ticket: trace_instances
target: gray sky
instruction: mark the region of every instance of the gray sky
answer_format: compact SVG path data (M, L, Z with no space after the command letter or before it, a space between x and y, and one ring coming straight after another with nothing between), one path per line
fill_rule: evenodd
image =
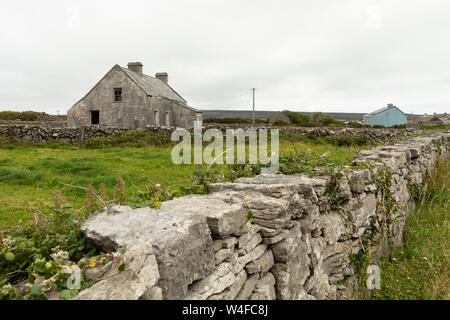
M0 110L32 110L63 114L77 101L116 63L126 67L127 61L142 61L146 75L164 71L169 72L169 83L194 107L201 109L251 109L251 87L256 87L256 108L260 110L277 110L355 112L370 112L391 102L407 113L450 112L450 0L322 0L308 1L216 0L108 1L57 0L25 1L1 1L0 10Z

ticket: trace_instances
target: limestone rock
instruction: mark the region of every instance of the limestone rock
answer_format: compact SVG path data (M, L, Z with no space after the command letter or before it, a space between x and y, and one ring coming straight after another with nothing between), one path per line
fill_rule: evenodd
M140 300L163 300L163 295L162 290L161 288L157 286L153 286L152 288L145 293L144 294L144 295L140 297Z
M247 232L241 235L238 239L238 248L241 249L251 240L256 233L260 231L261 227L257 225L249 223L248 222L245 226Z
M123 258L126 263L126 267L124 271L118 272L112 276L96 283L91 287L85 290L81 291L75 299L78 300L137 300L153 287L157 282L159 278L159 273L156 259L153 254L151 245L145 244L138 244L128 249Z
M243 247L243 248L238 251L239 255L244 255L252 250L260 243L261 243L262 239L261 235L258 233L256 233Z
M251 261L255 260L262 256L266 250L267 249L267 245L265 244L261 244L245 255L238 258L236 263L234 266L234 272L237 273L245 267L245 265Z
M274 263L274 258L271 250L266 250L266 252L259 258L248 263L245 268L246 269L248 274L252 274L260 272L266 272L270 270Z
M247 215L247 211L239 200L231 194L226 192L207 195L195 195L187 196L168 201L162 203L161 209L169 211L182 211L192 213L200 214L205 216L209 227L213 236L226 237L237 231L246 223Z
M301 226L298 222L295 227L289 230L288 234L283 241L277 243L272 246L272 250L276 261L287 261L292 254L292 253L297 247L301 239L302 234L301 230Z
M213 246L214 252L216 252L220 250L221 249L222 249L223 244L221 239L218 239L213 241Z
M243 270L242 270L236 275L234 283L229 287L220 293L209 297L208 300L233 300L238 294L242 288L247 279L247 273Z
M234 250L237 243L238 243L238 239L234 237L231 237L224 239L222 243L223 248L225 248L229 249L233 251Z
M221 292L233 284L235 280L235 276L232 265L229 263L225 262L216 267L216 269L209 275L205 278L194 283L189 287L189 291L185 299L188 300L205 300L209 297L213 295Z
M186 294L188 285L194 281L207 276L214 269L215 262L211 236L205 216L184 211L182 209L170 211L162 210L154 210L149 208L131 209L130 207L110 206L92 215L83 223L82 228L87 238L106 251L110 251L120 247L129 247L141 243L151 244L158 263L160 274L158 286L162 288L165 299L180 299Z
M256 224L267 228L276 229L282 229L290 218L288 215L289 201L283 199L266 196L260 193L251 191L247 191L244 196L244 202L254 218Z
M255 288L253 292L249 298L251 300L275 300L276 297L274 285L275 285L275 279L272 273L268 272L263 275L257 282Z
M215 261L216 265L220 264L222 262L227 259L231 257L233 253L234 252L229 249L225 249L227 248L219 250L215 254Z
M365 185L369 182L370 178L370 175L369 170L365 169L366 170L359 171L355 171L351 172L350 178L349 180L349 184L352 192L358 193L362 193L364 190Z
M249 275L246 281L241 289L235 298L235 300L248 300L250 297L254 289L259 278L259 274L251 274L253 275Z
M282 300L295 300L299 298L306 280L307 280L310 275L310 259L308 255L308 250L305 242L300 242L290 256L286 262L280 263L275 263L271 270L276 279L277 299Z

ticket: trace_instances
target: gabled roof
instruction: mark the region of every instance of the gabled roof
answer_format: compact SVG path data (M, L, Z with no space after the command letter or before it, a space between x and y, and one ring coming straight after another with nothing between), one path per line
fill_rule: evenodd
M102 81L111 71L117 68L123 72L135 83L149 96L154 96L166 98L174 101L181 102L183 106L189 109L198 113L202 113L201 111L187 105L187 101L180 96L173 88L166 83L158 79L144 74L141 76L130 70L122 67L116 64L98 81L96 85L77 102L73 105L75 105L81 101L91 93Z
M157 96L180 102L186 103L186 100L181 97L177 92L166 83L156 78L144 74L141 76L130 70L126 68L118 66L124 72L150 96Z
M390 108L395 108L402 113L406 115L405 113L395 106L388 106L381 108L374 111L365 115L364 117L370 116L380 113L389 109Z

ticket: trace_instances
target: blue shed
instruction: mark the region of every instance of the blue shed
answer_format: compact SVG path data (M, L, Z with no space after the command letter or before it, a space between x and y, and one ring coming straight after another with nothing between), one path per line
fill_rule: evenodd
M391 127L395 125L402 125L407 123L407 117L405 113L404 113L398 108L392 104L388 104L387 107L382 108L375 111L364 116L364 120L365 124L372 125L381 125L387 127Z

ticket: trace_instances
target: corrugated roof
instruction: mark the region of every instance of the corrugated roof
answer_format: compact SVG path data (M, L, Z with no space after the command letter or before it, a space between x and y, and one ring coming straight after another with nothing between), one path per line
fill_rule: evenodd
M162 97L172 100L185 103L187 102L174 90L166 83L158 79L144 74L141 76L130 70L126 68L120 67L123 71L139 85L148 95Z

